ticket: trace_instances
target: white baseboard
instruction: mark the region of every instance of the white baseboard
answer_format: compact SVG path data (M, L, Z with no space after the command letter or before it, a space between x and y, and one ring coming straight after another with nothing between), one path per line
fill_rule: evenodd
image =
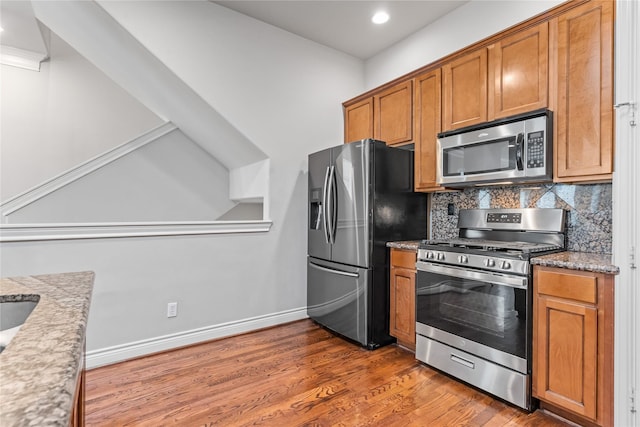
M289 322L307 318L306 307L296 309L215 325L129 343L90 351L86 352L86 368L90 369L119 362L138 357L202 342L234 335Z

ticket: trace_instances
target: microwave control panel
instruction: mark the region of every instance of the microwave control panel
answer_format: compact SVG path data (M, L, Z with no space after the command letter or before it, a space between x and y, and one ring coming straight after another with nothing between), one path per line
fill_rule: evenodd
M545 160L544 145L544 131L538 131L534 132L528 133L527 138L527 168L535 168L544 167Z

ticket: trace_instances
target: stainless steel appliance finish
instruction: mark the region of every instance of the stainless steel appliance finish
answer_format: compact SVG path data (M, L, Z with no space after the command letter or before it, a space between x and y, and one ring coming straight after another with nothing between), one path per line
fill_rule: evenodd
M531 319L532 299L530 259L535 256L561 250L565 247L565 212L561 209L478 209L460 211L458 226L460 237L448 240L424 240L419 246L417 268L416 301L416 325L417 339L416 358L525 409L533 409L530 387L532 323ZM492 376L503 378L505 382L493 382L486 380Z
M525 408L530 397L530 377L500 366L494 363L487 362L487 360L417 334L416 343L416 357L429 365L446 372L464 381L516 405Z
M463 187L493 183L534 182L550 181L552 177L552 113L547 110L538 110L533 112L439 134L437 144L437 183L446 187Z
M387 241L423 239L426 235L426 194L413 193L413 152L387 146L382 141L362 140L338 146L309 155L308 265L307 272L307 312L310 318L327 328L368 348L372 349L394 341L388 332L389 305Z

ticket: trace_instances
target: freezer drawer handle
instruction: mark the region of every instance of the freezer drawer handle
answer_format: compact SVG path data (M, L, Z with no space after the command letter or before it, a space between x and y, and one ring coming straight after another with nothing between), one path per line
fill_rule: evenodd
M358 273L354 273L338 270L336 270L319 265L312 262L308 262L312 267L322 271L345 276L349 277L358 278L359 274Z
M472 369L476 368L474 363L470 361L453 354L450 354L450 359L455 362Z

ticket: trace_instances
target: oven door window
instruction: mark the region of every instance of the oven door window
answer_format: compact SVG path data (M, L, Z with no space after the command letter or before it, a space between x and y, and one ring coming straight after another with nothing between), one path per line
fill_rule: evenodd
M462 176L486 173L512 170L516 169L516 137L507 137L500 139L444 149L442 153L443 157L443 176Z
M419 270L417 276L416 321L484 345L526 359L527 321L527 289L486 282L481 280L462 278Z

